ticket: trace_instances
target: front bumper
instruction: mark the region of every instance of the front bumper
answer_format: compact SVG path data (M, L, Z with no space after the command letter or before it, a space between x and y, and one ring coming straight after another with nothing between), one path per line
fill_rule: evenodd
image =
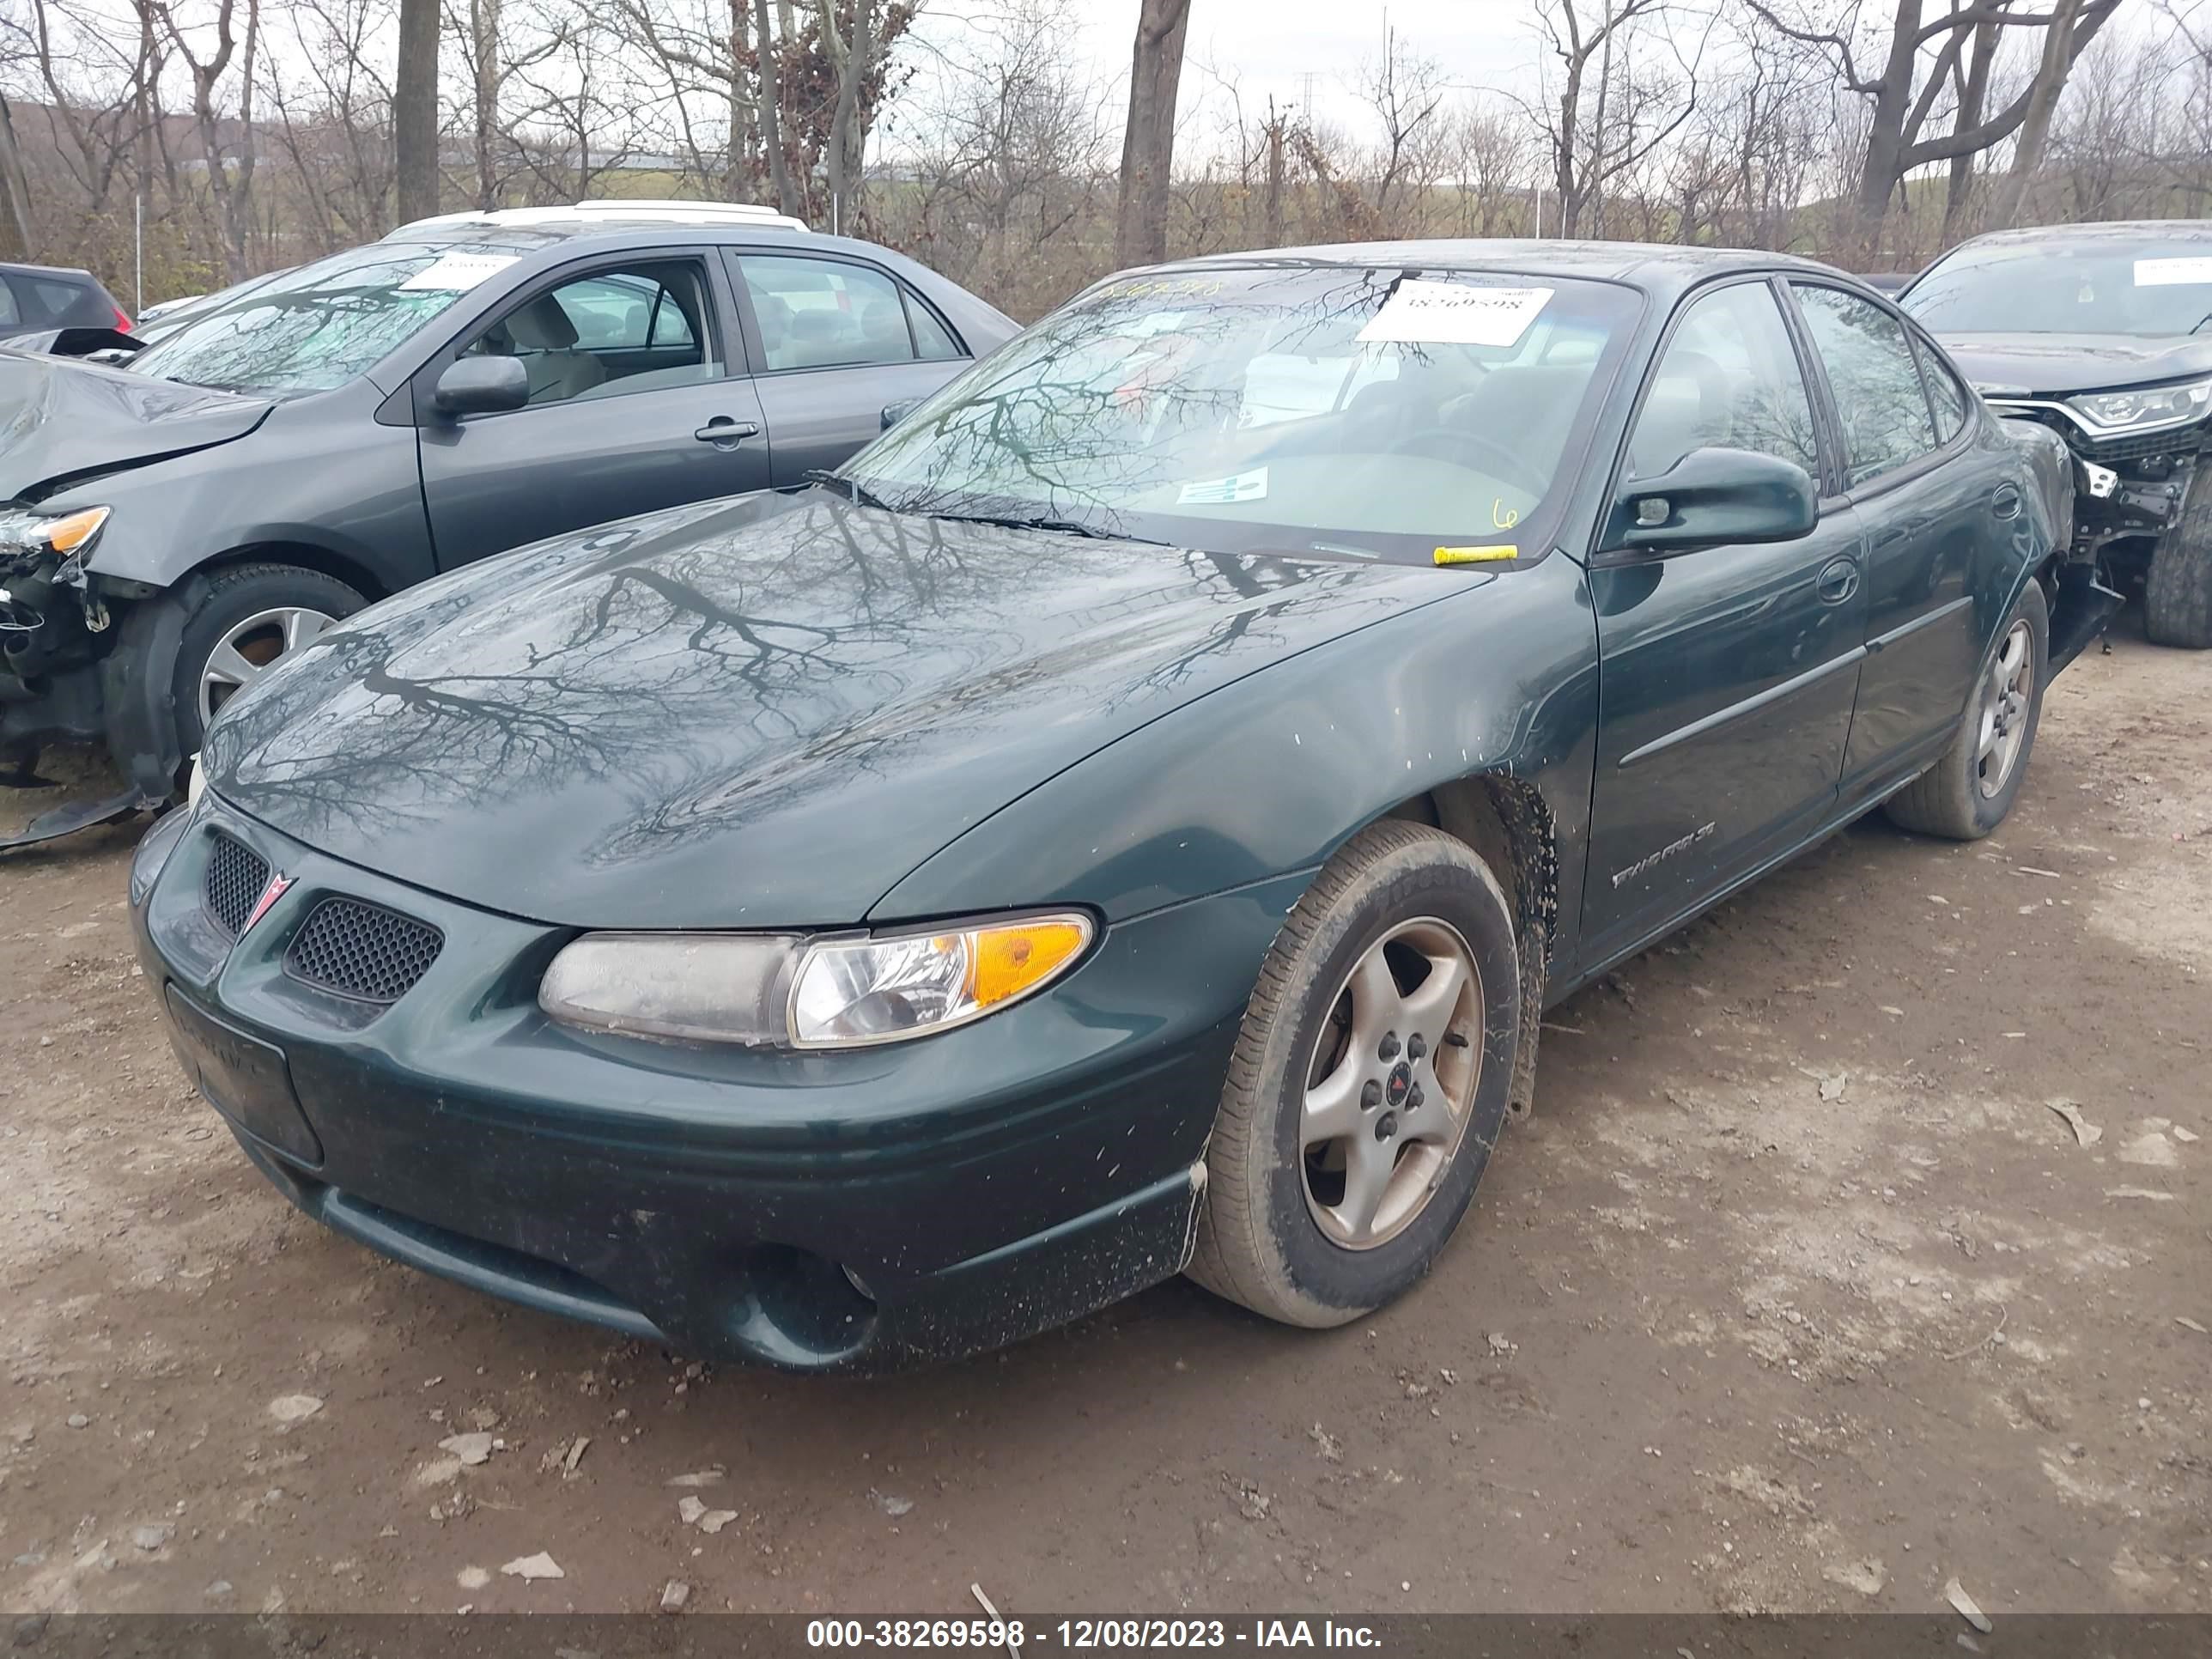
M2010 403L1992 399L1992 405L2005 417L2033 422L2059 434L2072 460L2075 492L2072 556L2090 562L2114 541L2162 537L2179 518L2190 483L2205 447L2212 442L2212 428L2202 424L2139 435L2094 436L2051 402Z
M573 933L473 909L315 854L212 799L155 827L132 874L132 914L146 969L185 1066L264 1173L301 1209L389 1255L496 1294L686 1350L809 1370L882 1369L972 1353L1075 1318L1176 1273L1188 1261L1210 1128L1236 1030L1266 950L1303 882L1292 878L1168 909L1109 928L1083 966L1043 994L966 1028L908 1043L844 1053L750 1052L677 1046L574 1031L545 1019L534 1001L542 969ZM443 946L414 986L382 1010L323 990L286 970L287 951L319 899L332 894L389 908L439 929ZM292 883L235 943L211 914L204 884L217 832L245 844Z

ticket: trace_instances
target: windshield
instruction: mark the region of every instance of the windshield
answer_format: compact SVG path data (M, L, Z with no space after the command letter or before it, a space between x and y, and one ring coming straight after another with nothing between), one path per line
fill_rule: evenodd
M296 392L332 389L359 376L479 283L515 260L514 252L490 246L388 240L355 249L241 289L227 301L195 307L179 326L131 360L132 372L177 381L237 390Z
M841 474L890 508L952 517L1018 519L1220 551L1315 552L1431 563L1437 550L1520 544L1537 555L1601 389L1614 370L1641 303L1633 291L1600 283L1484 273L1273 265L1117 279L1073 302L956 380L848 464Z
M2120 240L2100 236L2091 241L1996 244L1963 248L1928 271L1902 299L1902 307L1933 332L2103 333L2150 337L2189 335L2212 325L2212 242L2148 237Z

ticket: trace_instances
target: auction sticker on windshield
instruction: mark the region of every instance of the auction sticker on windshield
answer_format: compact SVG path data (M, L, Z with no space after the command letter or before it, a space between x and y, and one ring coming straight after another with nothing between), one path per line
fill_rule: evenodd
M1409 279L1402 281L1357 337L1363 343L1429 343L1504 347L1514 346L1555 292L1550 288L1499 288Z
M1184 483L1177 496L1177 505L1224 505L1265 498L1267 492L1268 469L1264 467L1211 481Z
M2139 259L2134 262L2134 283L2136 286L2191 285L2212 284L2212 257L2197 256Z
M515 256L464 253L447 253L399 285L400 291L464 291L473 288L515 262Z

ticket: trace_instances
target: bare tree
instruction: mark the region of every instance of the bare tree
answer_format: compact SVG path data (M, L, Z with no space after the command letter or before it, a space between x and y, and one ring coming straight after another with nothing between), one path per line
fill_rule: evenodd
M838 34L836 0L823 0L820 9L821 27L836 80L836 97L828 133L827 178L833 229L850 233L855 228L855 198L864 178L865 125L861 117L861 88L868 74L874 42L873 0L853 0L849 35Z
M0 256L15 261L27 260L34 246L30 215L30 189L16 137L11 112L4 94L0 94L0 209L4 209L4 216L0 217Z
M1840 70L1844 88L1867 100L1872 113L1855 195L1856 252L1869 259L1878 253L1890 204L1908 174L1923 167L1986 151L2021 131L2032 109L2041 109L2045 124L2073 64L2118 6L2120 0L2057 0L2055 10L2028 9L2014 0L1943 0L1941 14L1928 17L1929 0L1893 0L1894 14L1886 28L1872 31L1879 67L1863 71L1859 48L1867 43L1860 16L1864 0L1853 0L1820 21L1808 12L1806 0L1790 12L1781 0L1745 0L1753 13L1781 35L1821 51ZM1957 122L1948 134L1927 132L1961 58L1984 25L2002 30L2042 33L2046 37L2038 70L2027 88L2000 109L1970 125Z
M393 100L396 190L398 218L406 222L434 215L439 210L439 127L437 94L441 21L439 0L398 0L398 43Z
M1176 131L1177 94L1189 17L1190 0L1142 0L1134 34L1128 108L1125 131L1114 257L1120 266L1156 262L1166 257L1166 232Z
M1697 105L1696 67L1705 40L1693 24L1683 24L1697 35L1695 54L1686 58L1679 49L1673 0L1538 0L1537 21L1547 51L1560 65L1562 79L1556 104L1534 112L1549 144L1562 235L1605 234L1607 191L1640 168L1688 119Z

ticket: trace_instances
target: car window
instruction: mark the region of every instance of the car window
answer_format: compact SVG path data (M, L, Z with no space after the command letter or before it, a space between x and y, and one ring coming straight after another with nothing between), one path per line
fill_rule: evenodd
M13 326L20 324L21 316L11 283L0 279L0 326Z
M916 357L923 361L950 361L969 355L930 309L912 294L902 291L913 336Z
M695 338L683 307L663 283L645 277L619 273L573 283L556 291L557 300L576 328L580 349L634 350L692 345Z
M1643 298L1623 286L1565 277L1382 265L1210 265L1200 270L1117 277L1091 289L959 376L849 461L842 472L898 509L950 517L1045 518L1201 550L1389 559L1421 565L1540 557L1552 543L1603 398L1629 350Z
M1923 371L1923 380L1936 417L1938 442L1948 445L1965 425L1968 409L1966 392L1941 358L1925 342L1916 338L1911 343Z
M810 258L744 254L738 259L759 325L767 366L773 370L911 362L916 355L900 289L885 274L857 264Z
M712 349L703 268L697 261L677 259L601 271L534 293L505 312L465 347L464 355L509 356L522 361L528 377L532 406L695 384L720 378L720 356Z
M1930 453L1938 447L1928 403L1903 325L1893 316L1870 302L1836 289L1807 284L1792 285L1830 381L1844 431L1847 484L1853 487Z
M511 244L387 240L330 257L204 301L181 325L130 360L130 372L184 383L281 392L302 392L337 387L351 381L414 336L483 282L495 278L520 257Z
M31 284L37 305L43 310L46 320L61 323L85 295L85 290L70 283L49 280L33 279Z
M1696 448L1712 447L1738 448L1790 460L1818 477L1818 446L1809 397L1789 332L1771 289L1764 283L1735 283L1692 301L1660 359L1628 447L1627 471L1630 477L1649 477L1664 472Z
M1940 336L1970 332L2105 334L2176 337L2212 331L2212 245L2179 228L2142 227L2139 234L2116 225L2098 225L2038 235L1967 243L1921 276L1899 303L1922 326Z

